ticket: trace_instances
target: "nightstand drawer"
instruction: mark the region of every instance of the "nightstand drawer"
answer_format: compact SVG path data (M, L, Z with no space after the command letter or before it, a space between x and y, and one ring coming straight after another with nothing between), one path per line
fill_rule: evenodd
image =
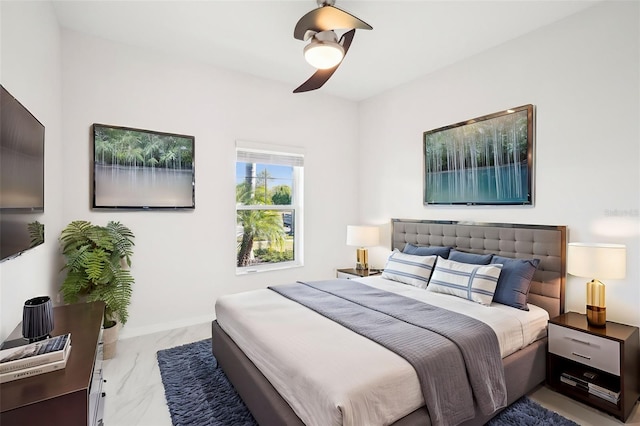
M566 358L610 373L616 375L620 375L620 345L618 342L553 324L549 324L548 337L549 352Z
M349 279L358 278L358 276L338 271L337 274L337 278L344 279Z

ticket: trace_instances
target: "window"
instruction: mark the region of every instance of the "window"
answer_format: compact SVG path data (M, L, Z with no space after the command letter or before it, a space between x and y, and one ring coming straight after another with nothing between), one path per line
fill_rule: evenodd
M302 242L303 170L304 157L300 148L279 146L248 142L236 142L236 233L237 243L236 260L237 274L299 266L303 264Z

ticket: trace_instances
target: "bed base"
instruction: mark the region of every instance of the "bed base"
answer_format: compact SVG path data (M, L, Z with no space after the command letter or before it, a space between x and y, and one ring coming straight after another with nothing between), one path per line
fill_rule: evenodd
M212 321L212 350L217 361L260 426L304 426L304 424L266 378L262 374L218 324L217 321ZM507 389L507 403L511 404L543 382L545 378L546 337L503 359ZM431 425L426 407L422 407L395 422L392 426ZM476 418L462 424L465 426L483 425L498 413L487 416L477 413Z

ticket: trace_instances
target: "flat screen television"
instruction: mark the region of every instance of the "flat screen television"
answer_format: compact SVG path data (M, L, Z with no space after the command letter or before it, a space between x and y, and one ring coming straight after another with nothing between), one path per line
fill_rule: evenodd
M93 208L130 209L195 209L195 199L194 137L190 136L102 124L93 124L93 142L94 157L93 180Z
M39 221L44 211L44 153L45 127L28 110L0 84L0 261L16 256L23 252L44 242L44 227Z
M529 104L424 132L424 204L467 205L532 205L533 199L534 105Z

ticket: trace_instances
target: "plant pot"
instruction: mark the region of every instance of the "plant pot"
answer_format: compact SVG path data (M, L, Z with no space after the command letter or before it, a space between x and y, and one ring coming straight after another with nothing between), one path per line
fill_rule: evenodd
M114 325L114 326L103 329L103 333L102 337L103 341L103 359L110 359L114 357L116 353L116 348L119 332L120 326L119 322Z

